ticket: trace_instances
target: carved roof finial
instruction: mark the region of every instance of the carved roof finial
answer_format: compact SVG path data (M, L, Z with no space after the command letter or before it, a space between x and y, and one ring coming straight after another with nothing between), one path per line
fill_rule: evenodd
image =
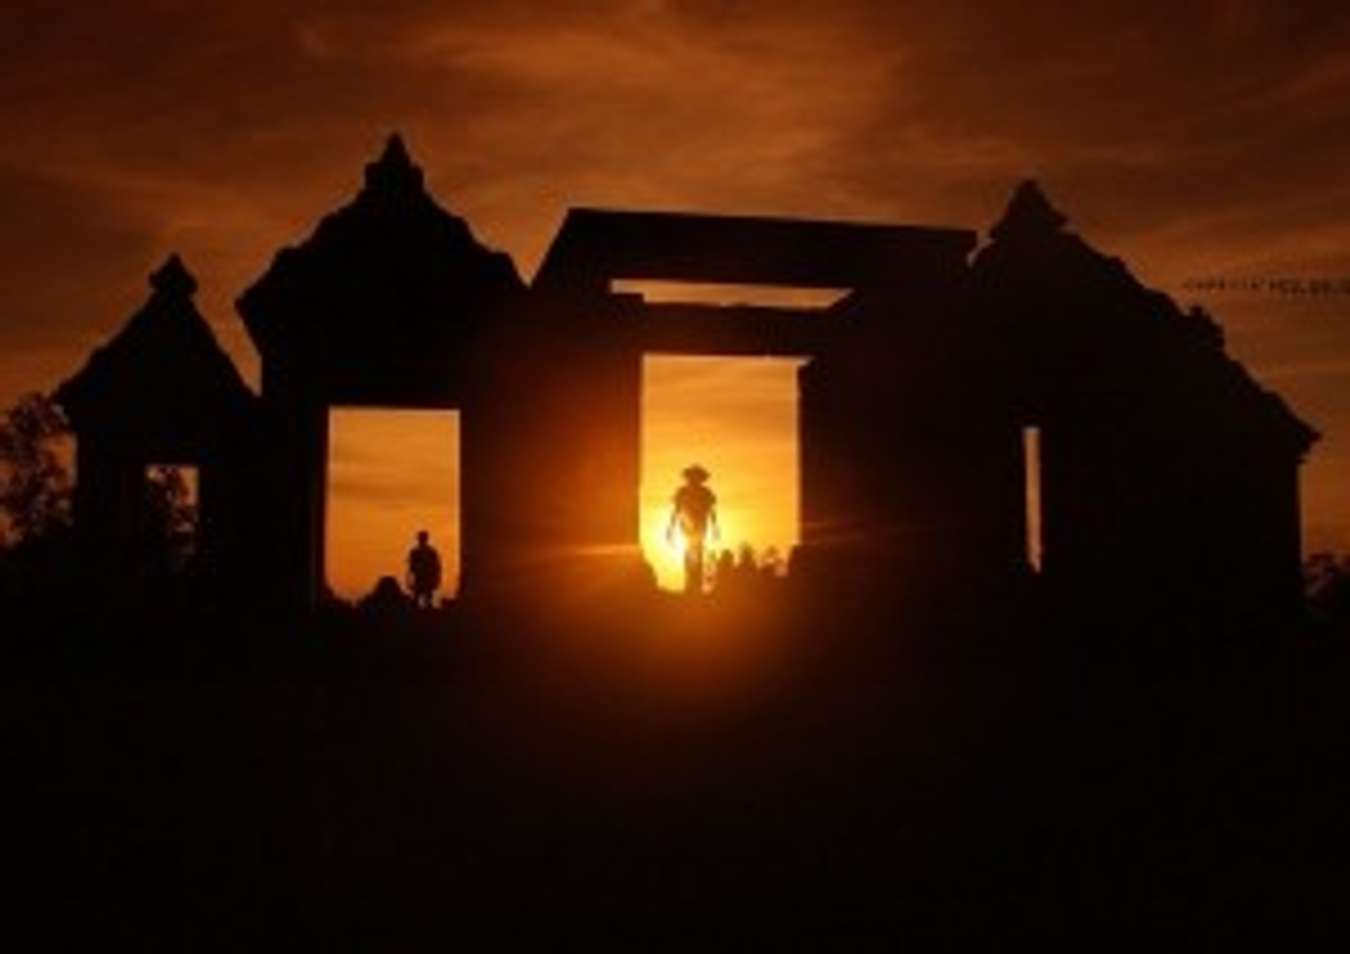
M184 265L178 254L174 252L161 267L150 275L149 282L152 288L157 294L171 297L188 298L195 294L198 287L197 281Z
M1035 180L1027 179L1020 183L1015 191L1003 216L990 230L991 237L997 241L1016 237L1049 235L1060 230L1067 221L1066 217L1052 206Z
M393 133L389 138L382 154L378 160L367 165L365 171L365 181L368 189L394 193L423 191L423 174L421 169L413 163L402 138L398 133Z

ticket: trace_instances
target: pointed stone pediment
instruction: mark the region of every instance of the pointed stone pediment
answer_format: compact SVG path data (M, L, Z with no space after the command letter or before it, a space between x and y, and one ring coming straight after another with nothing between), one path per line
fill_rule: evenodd
M1067 222L1067 218L1052 205L1035 180L1026 179L1016 189L1002 217L990 230L990 237L996 241L1003 241L1042 237L1059 232Z
M149 282L155 293L171 300L192 299L198 288L198 284L194 276L187 270L179 256L175 253L157 270L150 275Z
M414 196L424 193L424 177L421 169L413 163L401 136L397 133L390 136L384 151L378 160L367 165L365 171L366 190L373 193L388 195L402 194Z
M1183 311L1168 295L1143 285L1120 259L1106 255L1064 227L1068 220L1048 199L1034 180L1019 183L1000 221L990 231L993 241L979 251L972 266L972 286L986 314L1001 315L1004 346L1019 365L1041 369L1032 389L1040 393L1132 395L1135 402L1152 406L1162 419L1199 429L1238 433L1297 458L1306 452L1319 435L1226 353L1221 326L1200 310ZM1073 406L1066 398L1058 406Z
M255 399L192 301L198 284L176 253L150 276L151 296L108 343L94 351L82 369L59 387L55 395L78 434L103 433L132 441L143 434L161 442L190 445L209 439L201 432L248 410Z
M342 370L377 355L394 364L425 361L450 349L500 302L525 288L509 256L479 243L464 220L441 207L425 188L423 171L413 162L400 136L391 136L380 158L365 167L364 186L352 202L325 217L304 243L281 250L266 273L243 294L236 305L262 355L298 355Z

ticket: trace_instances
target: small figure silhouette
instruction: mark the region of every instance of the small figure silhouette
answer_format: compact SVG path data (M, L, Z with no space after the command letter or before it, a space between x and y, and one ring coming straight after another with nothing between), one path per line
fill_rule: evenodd
M704 543L710 532L714 542L718 536L715 494L705 485L711 474L701 466L695 463L682 471L685 482L676 492L673 499L673 508L666 532L667 540L673 542L677 524L685 541L685 594L701 594L704 580Z
M366 614L387 621L391 620L406 612L409 607L409 600L393 576L386 575L379 578L372 592L359 600L357 606L359 610Z
M436 549L428 543L429 535L427 531L423 530L417 533L417 545L408 553L408 585L416 607L432 609L434 592L440 587L442 573L440 557Z

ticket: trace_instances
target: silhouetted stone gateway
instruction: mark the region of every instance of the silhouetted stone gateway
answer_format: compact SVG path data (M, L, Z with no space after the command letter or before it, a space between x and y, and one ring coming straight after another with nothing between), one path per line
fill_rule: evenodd
M1202 592L1207 610L1233 612L1292 605L1300 596L1297 467L1317 435L1225 354L1220 328L1199 309L1185 312L1073 235L1034 183L1023 183L983 248L973 230L589 209L569 211L531 286L522 283L509 257L479 245L464 222L437 206L398 137L393 137L352 203L327 216L304 244L283 250L237 305L263 363L261 398L244 389L189 303L193 284L175 260L155 277L157 292L145 312L59 392L81 439L79 520L106 544L114 536L118 458L185 460L201 467L204 531L229 522L235 547L220 547L219 578L269 580L287 601L311 604L321 592L328 412L333 405L456 409L462 414L462 594L472 598L566 585L572 577L632 579L637 560L641 363L643 353L795 356L809 359L800 372L802 548L793 570L807 583L906 593L984 592L1028 577L1023 429L1039 433L1041 580L1062 601L1089 601L1128 591L1140 605ZM619 279L851 289L825 309L651 303L611 289ZM194 399L173 403L174 421L150 426L141 396L181 388ZM229 474L235 505L215 507L214 474ZM142 326L154 321L194 327L146 334Z
M198 284L175 255L149 278L153 293L112 342L94 351L83 370L59 387L54 397L64 408L77 439L74 520L91 567L90 578L104 583L111 594L127 588L139 575L133 557L144 526L147 466L168 462L197 468L200 521L197 546L200 558L219 575L236 578L248 564L256 497L254 459L264 446L259 443L259 401L245 385L192 302Z

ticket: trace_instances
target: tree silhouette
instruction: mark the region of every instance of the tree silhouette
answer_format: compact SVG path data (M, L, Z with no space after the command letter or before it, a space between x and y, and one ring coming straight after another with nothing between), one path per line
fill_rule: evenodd
M70 438L69 427L59 407L46 396L35 393L23 396L0 420L0 520L1 542L17 542L37 538L70 523L72 483L70 472L60 453L61 444Z
M1310 555L1305 562L1305 590L1309 605L1329 619L1338 623L1343 623L1350 619L1350 557L1328 552L1321 552Z
M179 467L171 465L157 465L148 469L145 482L146 544L151 556L157 556L165 562L167 570L178 571L184 568L195 555L199 514L184 474Z

